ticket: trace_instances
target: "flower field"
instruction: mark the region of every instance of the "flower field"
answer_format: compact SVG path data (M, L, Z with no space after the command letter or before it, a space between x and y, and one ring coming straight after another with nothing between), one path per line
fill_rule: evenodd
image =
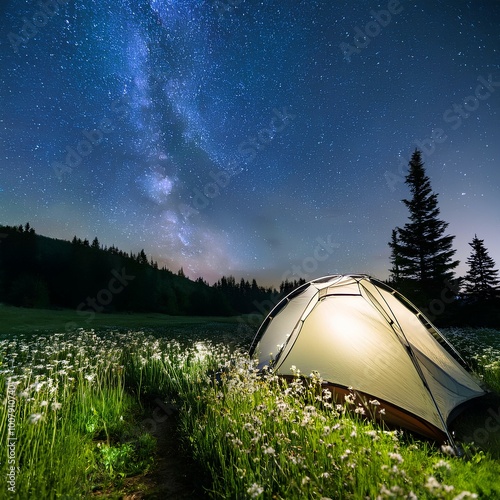
M372 498L439 499L500 498L500 462L497 454L480 449L485 434L473 428L468 431L479 443L465 445L465 457L453 457L445 446L443 450L399 432L390 431L365 421L354 392L343 404L336 404L321 386L321 374L308 374L307 385L298 377L287 386L271 374L260 376L243 349L214 341L212 335L173 338L139 331L79 331L73 334L31 335L22 334L0 340L0 381L1 393L0 434L0 498L90 498L99 493L100 497L119 498L125 479L136 476L146 477L155 467L157 441L148 422L160 421L159 413L147 404L154 400L162 409L161 419L169 418L169 408L175 408L182 444L205 473L206 497L235 499ZM500 331L452 329L443 332L488 384L500 393ZM372 400L373 412L378 412L377 401Z

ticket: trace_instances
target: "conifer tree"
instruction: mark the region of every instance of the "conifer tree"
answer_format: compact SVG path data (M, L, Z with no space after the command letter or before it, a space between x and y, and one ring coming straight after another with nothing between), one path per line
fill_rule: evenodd
M467 260L467 264L469 265L469 269L464 279L464 292L467 298L473 301L479 301L488 300L497 297L500 292L499 287L500 281L494 260L490 257L484 244L484 240L479 239L476 234L473 239L469 244L472 248L471 254Z
M460 262L452 259L456 251L452 247L454 236L444 234L449 224L439 218L440 211L438 207L437 194L432 191L429 178L426 174L420 150L415 150L409 163L409 171L404 181L410 189L411 198L402 200L409 211L409 222L405 224L403 228L396 228L396 233L389 245L393 252L393 259L397 258L399 281L403 282L405 290L414 294L414 298L418 298L423 301L435 298L454 277L453 271Z
M390 263L391 261L392 266L390 270L390 277L389 281L396 285L399 283L401 277L400 274L401 257L400 250L400 246L398 236L398 230L393 228L391 236L391 240L389 243L391 250Z

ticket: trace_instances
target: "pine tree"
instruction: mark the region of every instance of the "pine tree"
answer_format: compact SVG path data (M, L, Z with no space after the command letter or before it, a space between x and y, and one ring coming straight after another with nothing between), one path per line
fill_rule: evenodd
M464 279L464 292L467 298L473 301L480 301L492 299L499 295L499 287L500 281L494 260L490 257L484 244L484 240L479 239L476 234L473 239L469 244L472 248L471 254L467 260L467 264L469 265L469 269Z
M415 150L409 163L409 171L404 182L409 186L412 198L402 200L410 212L409 221L403 228L396 228L396 237L389 244L393 251L393 258L397 259L399 280L405 284L404 289L412 291L415 299L425 301L437 297L443 289L454 277L453 271L460 262L452 259L456 251L452 247L454 236L444 234L449 224L439 219L440 211L438 207L437 194L432 192L430 181L425 171L420 151Z
M389 243L391 250L390 263L391 261L392 266L390 270L390 276L389 281L397 286L401 278L400 272L401 260L401 253L398 232L397 228L392 230L391 240Z
M91 247L94 248L98 249L100 248L100 244L97 237L96 236L92 242Z

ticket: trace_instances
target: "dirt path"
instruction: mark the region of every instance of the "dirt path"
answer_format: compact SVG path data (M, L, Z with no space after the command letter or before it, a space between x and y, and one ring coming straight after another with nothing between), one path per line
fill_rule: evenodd
M123 500L156 499L161 500L166 499L173 500L198 499L202 500L209 499L203 487L203 477L200 469L187 454L183 448L178 430L179 417L175 411L162 421L157 423L156 427L152 433L157 439L157 453L155 469L146 475L136 478L131 478L127 488L129 492Z

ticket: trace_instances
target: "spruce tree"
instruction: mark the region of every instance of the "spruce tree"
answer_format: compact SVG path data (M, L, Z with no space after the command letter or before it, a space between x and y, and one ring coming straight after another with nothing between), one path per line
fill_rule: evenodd
M460 262L452 259L456 251L452 247L454 236L444 234L449 224L439 219L440 211L438 207L437 194L432 191L430 181L426 174L420 150L415 150L409 163L409 171L404 181L410 189L411 198L402 200L409 211L409 222L405 224L403 228L397 228L392 240L389 244L392 250L393 267L397 258L399 280L405 292L413 295L414 300L425 302L439 296L442 290L449 285L454 276L453 270Z
M467 260L467 264L469 265L469 269L464 279L464 292L467 298L473 301L480 301L492 299L499 295L499 287L500 281L494 260L490 257L484 244L484 240L479 239L476 234L473 239L469 244L472 248L471 254Z
M391 250L390 263L391 261L392 266L390 270L390 275L389 282L397 286L400 281L401 276L400 273L401 258L400 247L398 236L398 230L393 228L391 236L391 240L389 243Z

